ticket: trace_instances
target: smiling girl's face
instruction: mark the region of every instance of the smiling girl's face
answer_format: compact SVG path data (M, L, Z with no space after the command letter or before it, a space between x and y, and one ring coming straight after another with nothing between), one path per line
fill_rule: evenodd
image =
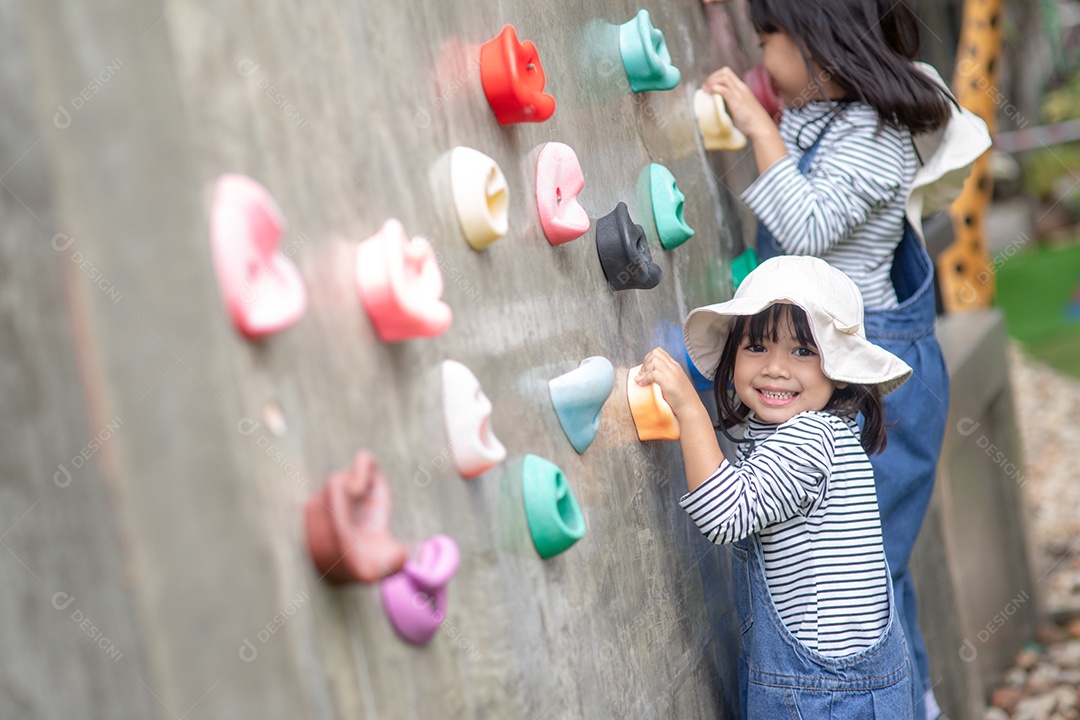
M741 401L758 419L768 423L779 424L785 422L801 412L823 410L839 385L824 374L821 365L821 358L812 342L797 337L789 312L783 312L776 318L778 324L773 331L766 331L761 338L751 338L749 331L741 340L737 351L732 379L735 391Z

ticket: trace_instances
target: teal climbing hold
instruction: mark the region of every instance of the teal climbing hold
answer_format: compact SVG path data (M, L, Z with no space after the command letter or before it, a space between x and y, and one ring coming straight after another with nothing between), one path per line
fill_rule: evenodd
M625 70L632 90L638 92L653 90L671 90L680 82L681 74L677 67L671 64L671 57L662 32L653 26L648 10L642 9L634 18L620 26L620 52Z
M525 455L522 465L522 486L525 509L531 536L535 547L541 558L548 559L565 551L584 536L586 529L584 518L562 470L551 462L534 455Z
M610 361L600 355L584 359L577 368L549 381L549 391L555 411L563 431L577 452L582 455L595 439L599 427L601 411L614 386L614 369Z
M654 218L660 241L663 247L670 250L686 242L696 232L686 223L683 215L684 211L685 197L678 187L676 179L669 169L659 163L651 163L650 168L650 191Z
M757 267L758 263L756 252L754 248L748 248L731 262L732 283L733 289L737 289L746 276Z

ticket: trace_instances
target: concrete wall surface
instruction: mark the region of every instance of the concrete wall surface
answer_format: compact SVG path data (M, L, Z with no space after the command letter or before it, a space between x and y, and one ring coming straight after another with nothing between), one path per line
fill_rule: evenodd
M709 72L727 62L742 71L757 47L741 1L705 7L695 0L647 4L684 79L673 91L634 94L627 84L612 34L640 8L624 2L318 2L0 0L3 111L0 115L0 542L0 718L715 718L736 713L736 637L727 549L710 546L676 505L685 485L677 443L637 441L626 404L625 375L655 345L681 355L680 323L687 309L731 296L730 262L751 230L737 194L755 174L749 158L703 152L693 119L691 94ZM303 504L361 448L373 453L390 482L393 532L413 549L437 532L453 536L462 551L442 629L424 648L402 643L386 620L377 585L330 586L311 565L304 534ZM281 247L298 265L309 294L307 313L293 327L258 342L246 341L231 325L218 290L208 239L210 188L221 173L244 173L266 185L289 223ZM354 248L391 217L432 240L455 323L439 338L387 345L377 339L354 288ZM536 151L553 139L576 149L587 181L580 200L594 222L623 200L647 233L664 281L654 290L610 293L597 258L593 233L554 249L541 234L533 197ZM558 110L546 123L499 127L483 97L478 48L508 23L536 43ZM509 460L469 482L452 470L441 414L439 366L447 358L466 363L494 404L492 426ZM478 148L500 163L510 190L510 233L481 253L467 246L449 205L445 155L458 144ZM530 452L562 467L589 526L586 536L565 554L543 562L531 546L514 468ZM551 406L546 382L594 354L610 358L617 373L595 443L581 456L567 443ZM664 163L678 179L694 238L672 251L661 250L640 177L650 161ZM938 604L930 619L955 615L955 605Z
M629 717L725 717L733 711L735 649L726 553L701 539L675 504L685 485L676 443L637 441L622 388L627 369L658 343L678 352L678 325L687 308L730 295L728 259L735 242L693 121L691 95L725 50L711 44L706 10L696 1L648 5L684 78L674 91L634 94L627 86L613 32L640 8L626 3L163 2L0 2L5 39L0 316L5 434L0 607L5 641L0 717L202 718ZM442 631L423 649L402 643L386 621L377 586L332 587L319 580L305 549L303 503L361 447L373 452L391 483L394 534L414 546L438 532L454 537L463 554ZM245 173L267 186L289 223L281 247L299 266L310 295L308 312L293 328L260 342L245 341L230 325L217 289L208 240L209 188L223 172ZM440 338L387 345L377 340L353 289L353 251L390 216L433 240L455 322ZM556 249L540 233L533 195L536 149L552 139L575 147L587 178L581 201L594 221L623 201L647 231L665 278L657 290L610 293L598 262L593 233ZM479 46L509 22L537 45L557 112L547 123L500 127L484 99L478 73ZM467 483L448 466L438 367L449 357L470 366L494 404L493 429L510 453L508 462ZM509 182L511 219L508 236L481 253L468 247L449 208L441 160L457 144L474 147L497 159ZM562 466L585 515L589 534L570 551L545 563L533 551L510 469L527 452ZM547 382L592 354L608 356L618 371L595 444L581 457L564 438L548 398ZM677 250L662 251L638 177L651 160L669 166L687 197L684 216L698 234ZM739 5L709 13L745 13Z

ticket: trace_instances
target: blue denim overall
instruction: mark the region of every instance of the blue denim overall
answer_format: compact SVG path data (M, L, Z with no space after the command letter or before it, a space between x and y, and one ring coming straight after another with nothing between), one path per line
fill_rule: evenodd
M739 666L742 717L746 720L912 720L915 696L912 684L910 658L894 607L892 584L888 581L890 616L885 632L873 645L854 654L839 658L822 656L795 638L784 624L772 600L765 576L763 555L759 536L754 534L732 544L732 571L742 639Z
M865 311L865 327L868 339L901 358L914 370L905 384L883 399L888 441L885 452L870 457L875 476L885 552L893 582L897 611L912 658L917 701L913 718L925 720L924 698L931 689L927 651L917 620L916 594L909 570L910 556L930 501L947 418L949 398L949 380L940 346L934 334L935 312L932 262L917 235L905 218L903 236L895 252L891 274L899 305L895 308ZM783 253L773 235L759 222L756 250L761 260ZM798 162L799 171L806 175L821 140L821 135Z

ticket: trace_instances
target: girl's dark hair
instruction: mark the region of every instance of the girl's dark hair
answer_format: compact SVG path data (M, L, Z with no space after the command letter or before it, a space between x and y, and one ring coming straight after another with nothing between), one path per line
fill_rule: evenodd
M745 422L750 411L730 388L733 378L736 357L739 349L744 343L757 344L766 338L775 343L779 338L781 328L789 319L798 344L817 350L805 311L792 304L778 303L753 316L739 316L734 318L716 371L714 390L719 416L718 429L725 430ZM849 384L844 388L837 388L822 411L843 417L852 417L860 411L866 420L861 435L862 446L868 455L883 451L887 443L883 404L875 387Z
M898 128L905 127L915 134L944 127L951 115L950 104L955 102L950 93L913 65L919 46L918 19L903 0L750 0L751 19L759 33L786 32L799 48L811 76L824 97L824 87L812 64L812 59L853 98L866 102L876 110L882 123Z

